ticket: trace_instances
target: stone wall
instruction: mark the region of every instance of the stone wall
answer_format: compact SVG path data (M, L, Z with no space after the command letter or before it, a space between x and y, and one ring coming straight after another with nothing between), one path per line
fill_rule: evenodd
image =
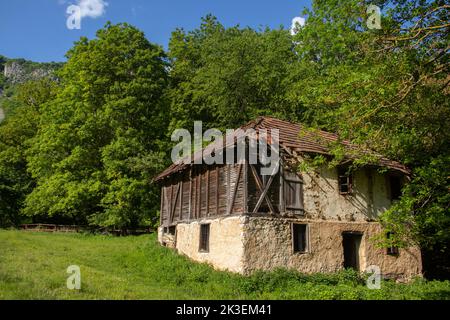
M380 249L376 247L372 239L381 231L381 226L375 222L356 222L326 221L273 217L233 216L231 217L177 224L173 245L179 253L183 254L196 261L209 263L217 269L249 274L256 270L269 270L281 267L293 269L306 273L323 272L334 272L343 269L344 260L342 232L358 232L362 234L362 238L359 253L359 270L364 271L370 264L379 266L383 275L391 277L408 279L421 274L421 256L418 248L400 249L398 255L388 255L385 249ZM293 253L291 226L292 222L308 224L308 249L306 253ZM210 223L210 229L209 252L199 252L200 223ZM165 235L160 227L159 234L160 242L169 240L171 235ZM165 245L173 246L170 240Z
M242 273L243 269L243 265L242 261L244 254L243 234L245 218L244 216L230 216L230 217L211 219L206 219L189 223L180 223L176 225L175 243L175 247L178 252L187 256L196 261L209 263L214 267L218 269ZM200 223L210 223L209 252L199 252ZM160 243L166 237L161 230L159 235Z
M247 274L258 269L270 270L279 267L292 268L306 273L319 272L333 272L343 269L344 256L343 249L342 233L351 231L362 233L361 245L359 250L360 270L364 270L370 265L378 265L381 269L381 273L387 276L409 278L421 274L421 257L419 248L400 249L398 256L388 255L385 249L377 249L372 238L381 231L381 226L375 222L350 222L306 220L278 218L248 217L244 229L244 263L243 273ZM292 247L291 222L299 222L308 224L309 245L306 253L294 253Z

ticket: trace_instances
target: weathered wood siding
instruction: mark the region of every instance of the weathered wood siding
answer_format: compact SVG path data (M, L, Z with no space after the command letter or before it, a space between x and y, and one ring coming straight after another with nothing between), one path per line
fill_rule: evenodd
M215 166L197 165L193 166L191 170L179 173L165 182L162 187L161 198L161 225L166 226L173 225L181 221L188 221L217 216L224 216L239 213L244 213L245 204L244 197L245 191L244 176L246 171L241 164L234 164L232 165L219 165Z

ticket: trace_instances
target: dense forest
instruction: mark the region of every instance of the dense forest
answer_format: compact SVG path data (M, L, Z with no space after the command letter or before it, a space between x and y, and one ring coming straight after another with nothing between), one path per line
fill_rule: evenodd
M306 24L298 27L295 34L286 29L255 29L237 26L225 28L212 14L203 18L198 28L190 31L179 29L173 31L167 51L149 41L141 31L128 24L108 24L98 32L95 39L80 38L66 54L67 62L48 77L28 80L15 86L1 102L7 117L0 123L0 226L16 226L26 221L84 224L118 228L154 224L158 221L159 189L150 181L170 162L171 132L177 128L193 129L193 120L202 120L204 128L234 128L261 115L269 115L338 133L340 137L404 163L412 169L411 180L404 188L401 200L381 217L381 221L395 236L390 239L399 246L417 243L431 256L448 257L438 265L448 265L450 234L450 144L449 71L449 5L444 1L405 1L317 0L303 14L307 17ZM381 29L368 28L368 4L376 4L382 8ZM338 163L342 156L341 148L337 144L333 149L333 163ZM357 164L361 165L372 160L361 157ZM8 79L0 75L0 85L4 85Z

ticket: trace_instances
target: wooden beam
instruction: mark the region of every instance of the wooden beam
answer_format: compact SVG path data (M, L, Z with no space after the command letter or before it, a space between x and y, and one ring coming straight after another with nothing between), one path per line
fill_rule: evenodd
M219 213L219 173L220 167L218 166L216 166L216 199L216 214L218 217Z
M271 185L275 175L271 175L267 184L264 188L258 201L254 208L253 213L256 213L264 200L264 199L268 202L271 213L275 212L274 211L274 210L271 203L270 204L270 199L267 197L266 196L269 189Z
M210 170L207 169L206 176L206 216L209 216L209 197L210 191L209 193L210 183L209 179L210 177Z
M227 171L226 169L227 178L227 201L226 212L229 212L230 208L230 200L229 202L230 196L231 187L230 176L230 171L231 165L229 164L226 165Z
M160 213L160 226L162 226L163 222L164 206L164 191L165 187L163 186L161 189L161 196Z
M167 192L168 187L166 187L168 186L164 187L164 209L166 213L166 218L169 219L169 214L170 212L169 207L170 203L168 199L168 190Z
M189 218L187 219L191 220L192 214L192 168L191 166L189 173L189 209L188 207L189 213Z
M280 193L279 191L280 196L279 200L280 206L280 212L285 212L286 210L285 205L284 186L285 181L284 180L284 173L283 164L280 160L280 165L279 169L280 175Z
M197 219L200 218L201 212L201 173L197 175L197 181L196 192L197 196L196 217Z
M180 192L181 190L180 199L180 205L179 216L179 220L182 220L183 219L182 215L183 203L183 192L184 194L183 185L183 180L181 180L180 183Z
M170 180L171 185L170 186L170 198L168 204L168 219L169 225L171 222L171 214L173 203L173 182L174 181Z
M244 164L243 162L244 168L244 173L243 171L244 177L244 185L243 194L244 192L243 199L243 209L244 213L248 213L249 211L248 198L248 169L250 156L249 153L249 145L248 138L249 137L245 138L245 149Z
M197 197L196 190L197 182L197 178L194 173L193 184L193 193L192 214L192 218L195 219L196 217L196 205L197 205L196 201Z
M263 200L264 199L265 199L269 207L270 213L274 213L275 211L270 200L267 195L268 187L270 187L270 185L275 175L272 175L265 189L263 185L263 184L259 177L255 167L253 166L255 165L250 164L250 168L252 169L252 173L255 180L257 186L261 193L261 195L252 213L256 213Z
M178 182L177 186L177 190L175 196L175 200L171 206L170 222L173 222L176 206L177 200L178 200L179 190L180 185ZM173 188L173 185L172 186Z
M247 161L244 161L244 164L241 164L244 166L243 175L243 209L244 213L247 213L248 211L248 165Z
M237 192L238 187L239 185L240 177L242 169L242 165L239 165L239 168L236 180L234 189L233 190L233 194L232 194L230 207L227 214L231 214L233 207L234 209L234 204Z

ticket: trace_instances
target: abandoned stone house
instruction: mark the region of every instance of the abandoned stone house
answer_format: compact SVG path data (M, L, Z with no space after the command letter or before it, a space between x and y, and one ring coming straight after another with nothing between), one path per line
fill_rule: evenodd
M384 231L376 219L399 197L401 185L408 174L408 169L401 164L378 155L377 165L366 166L350 172L347 167L352 160L351 152L341 166L331 168L326 165L298 171L299 164L308 156L320 154L329 156L329 145L338 139L336 135L322 131L304 131L301 125L267 117L261 117L240 128L245 130L251 128L258 132L262 129L279 129L279 167L271 176L261 175L262 164L250 164L248 153L240 163L219 165L193 164L196 154L192 156L192 162L180 162L173 164L154 179L161 184L161 216L158 239L161 244L173 248L194 260L211 264L216 268L247 274L258 269L270 270L278 267L293 268L305 273L320 272L333 272L347 267L363 271L370 265L378 266L384 276L408 278L421 274L422 267L420 250L416 247L379 249L371 239ZM218 152L214 141L203 152ZM344 141L345 150L350 150L356 146ZM222 149L230 148L225 144L221 144Z

